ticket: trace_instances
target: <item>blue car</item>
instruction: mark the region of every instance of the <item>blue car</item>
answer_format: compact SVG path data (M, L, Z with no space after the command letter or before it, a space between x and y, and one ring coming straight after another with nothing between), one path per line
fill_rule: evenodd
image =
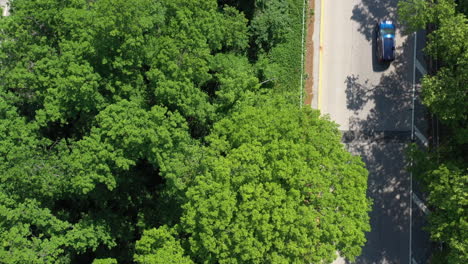
M379 62L389 62L395 60L395 26L393 22L386 20L387 21L382 21L377 24L376 40L377 46L377 58Z

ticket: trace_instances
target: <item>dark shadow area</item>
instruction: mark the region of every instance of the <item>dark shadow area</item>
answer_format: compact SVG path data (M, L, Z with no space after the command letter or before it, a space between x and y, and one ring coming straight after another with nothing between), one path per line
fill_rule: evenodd
M417 263L427 263L427 261L430 257L435 244L430 244L430 237L429 233L427 229L428 221L427 217L424 212L413 203L412 218L413 226L412 224L413 244L412 242L414 248L412 256L415 259ZM427 197L420 187L419 183L413 180L413 191L423 202L427 202Z
M372 92L372 88L370 84L369 85L369 80L366 80L362 83L359 82L359 76L351 75L352 76L347 76L345 81L346 87L347 108L356 112L357 111L361 110L368 101L370 96Z
M394 143L409 142L411 139L411 131L343 131L342 142L345 143L351 143L356 140L357 141L367 141L385 143Z
M132 263L134 246L136 241L141 238L142 233L145 228L157 227L166 224L172 225L171 220L178 219L180 212L180 205L173 200L168 199L161 194L167 181L160 175L160 170L147 160L139 159L134 166L127 171L113 171L117 184L115 189L109 190L106 185L100 183L89 193L78 198L71 195L55 202L52 211L62 219L74 224L81 222L87 224L88 219L93 219L104 228L108 229L117 246L110 248L102 242L95 249L88 249L83 252L75 252L71 255L72 263L90 263L96 258L105 258L110 257L115 258L121 263ZM163 207L168 203L172 207Z
M234 7L245 14L246 18L250 21L253 17L255 10L255 1L251 0L218 0L218 6L221 7L225 5L231 6Z
M362 254L357 258L355 263L365 264L384 263L407 263L409 252L409 205L410 199L408 190L409 184L409 174L405 171L406 163L405 158L402 154L406 146L405 142L397 138L392 140L355 140L351 143L347 144L348 149L354 154L361 156L369 171L368 186L368 195L373 201L372 211L370 213L371 232L366 234L367 243L363 248Z
M354 6L352 15L350 20L354 20L360 24L358 31L365 36L368 41L370 41L372 37L372 31L374 26L378 21L385 20L390 20L394 22L403 35L406 35L407 30L404 24L399 22L397 11L397 6L398 0L361 0L359 4Z
M359 4L354 6L352 15L350 19L359 23L360 25L358 31L365 36L368 41L370 41L373 35L373 31L376 23L381 20L390 19L388 20L396 21L396 10L397 0L361 0Z

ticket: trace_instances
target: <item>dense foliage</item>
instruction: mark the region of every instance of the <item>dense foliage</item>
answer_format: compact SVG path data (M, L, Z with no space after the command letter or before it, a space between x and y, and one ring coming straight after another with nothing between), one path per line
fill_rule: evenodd
M11 15L0 20L0 263L303 263L331 261L337 252L351 260L359 254L369 227L369 202L366 197L367 173L362 162L344 149L336 125L312 109L299 109L298 79L300 75L300 23L296 23L302 0L255 1L172 0L11 0Z
M417 158L418 164L417 169L429 193L429 204L433 210L429 216L430 224L429 229L433 240L442 242L445 247L439 258L441 263L468 263L468 213L467 209L468 201L467 193L468 177L468 133L468 25L466 1L461 1L445 0L431 1L411 0L409 1L400 1L400 15L407 22L409 29L415 30L430 25L436 29L428 35L428 41L425 51L428 56L437 61L440 66L433 75L426 75L422 81L422 96L423 102L436 117L441 121L444 128L441 138L441 145L431 153L419 154Z
M445 0L437 1L437 4L431 1L415 0L408 1L400 1L399 7L401 17L406 21L409 30L415 30L424 28L427 24L433 24L436 28L428 37L427 47L425 49L426 54L437 60L441 67L434 76L426 75L422 82L423 87L422 91L424 104L443 121L447 124L455 126L462 129L466 128L468 112L468 95L467 91L468 75L468 20L465 14L456 12L456 6L453 0Z
M191 235L189 242L194 259L211 263L219 261L223 263L308 263L323 260L332 261L336 247L345 256L351 258L358 255L365 240L363 231L369 231L365 192L367 175L362 162L344 150L337 127L327 120L320 119L317 113L307 109L301 110L281 100L261 99L241 104L231 116L218 122L207 139L209 146L200 161L197 175L186 193L187 198L181 220L182 229ZM349 221L350 217L361 221Z

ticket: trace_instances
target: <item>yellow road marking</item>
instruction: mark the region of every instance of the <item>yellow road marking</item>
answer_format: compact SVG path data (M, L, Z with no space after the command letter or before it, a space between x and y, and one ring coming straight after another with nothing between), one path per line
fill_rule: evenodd
M319 46L319 65L318 84L317 99L318 101L317 106L320 111L321 109L321 99L322 75L322 69L323 49L323 34L324 6L324 0L321 0L321 8L320 6L321 12L320 19Z

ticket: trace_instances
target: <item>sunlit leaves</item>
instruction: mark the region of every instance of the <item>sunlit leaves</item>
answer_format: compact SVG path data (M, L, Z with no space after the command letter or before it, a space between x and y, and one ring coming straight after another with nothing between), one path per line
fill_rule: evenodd
M465 83L468 82L467 66L463 67L464 71L452 71L448 68L443 68L439 70L435 76L427 76L424 78L422 83L424 88L422 91L423 95L423 101L429 108L433 112L437 114L440 119L449 124L459 121L466 120L468 107L467 94L465 90Z
M446 260L450 263L464 263L468 261L468 247L467 243L468 239L468 222L466 209L468 205L468 197L466 191L466 187L468 183L468 175L467 171L452 165L442 165L430 173L427 180L431 191L429 195L429 204L438 208L429 217L431 228L431 239L447 243L449 247L449 253Z
M148 264L166 264L170 263L179 264L187 264L194 263L186 256L184 256L184 251L179 242L175 237L176 236L176 232L166 226L162 226L157 229L153 229L145 231L141 240L138 241L136 245L136 253L134 259L137 263Z
M7 197L7 195L0 190L0 258L6 263L66 263L70 261L70 252L84 252L88 249L96 249L98 245L106 245L110 247L115 245L108 233L108 228L105 224L86 220L73 224L59 219L54 216L49 209L41 207L40 203L32 199L27 199L23 202L17 202Z
M189 141L184 120L177 114L168 113L164 108L155 106L151 111L146 111L134 102L122 101L117 104L108 107L97 116L97 127L92 129L91 135L78 142L72 147L73 151L66 161L71 165L71 172L74 176L75 185L85 193L89 192L97 182L104 183L110 191L115 188L116 182L113 174L119 170L127 171L131 167L135 165L137 161L142 159L150 161L156 167L163 167L166 162L170 163L171 158L182 152Z
M183 207L185 211L182 220L182 227L190 236L190 247L194 258L212 263L251 263L275 261L281 263L332 261L335 250L340 250L347 257L351 259L358 255L365 241L364 232L369 230L368 217L369 204L365 196L367 175L362 163L348 154L340 143L338 132L331 122L318 118L317 112L299 110L279 100L263 100L258 101L259 106L244 105L230 117L217 123L213 132L208 138L213 152L201 161L201 171L187 192L188 201Z

